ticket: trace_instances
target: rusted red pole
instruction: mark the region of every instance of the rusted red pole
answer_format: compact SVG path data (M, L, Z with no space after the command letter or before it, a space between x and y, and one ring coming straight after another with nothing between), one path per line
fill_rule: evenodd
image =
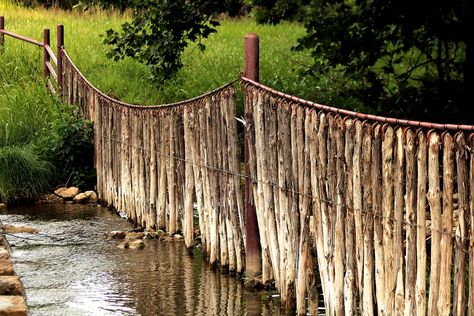
M43 32L43 58L44 76L45 80L50 74L50 73L46 64L48 62L50 62L50 57L46 49L46 45L50 46L50 30L48 29L44 29Z
M4 29L4 16L0 16L0 46L3 46L4 44L4 35L1 31L5 30Z
M57 74L58 86L61 94L62 88L63 77L62 64L62 54L61 50L64 46L64 26L62 25L57 25Z
M246 273L248 277L256 277L261 275L261 249L258 225L255 207L252 194L251 179L247 178L245 182L245 197L246 219ZM254 33L250 33L245 36L244 43L244 76L257 82L259 81L259 36ZM246 126L244 136L244 149L245 173L250 176L248 133L254 129L250 126ZM251 106L245 102L244 109L244 117L251 116L252 110ZM248 122L253 121L249 119Z

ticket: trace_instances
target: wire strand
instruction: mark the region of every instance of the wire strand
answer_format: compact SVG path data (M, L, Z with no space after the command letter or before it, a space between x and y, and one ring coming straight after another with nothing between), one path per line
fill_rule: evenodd
M470 242L474 241L474 238L464 237L457 234L453 228L451 233L432 228L432 225L428 226L424 226L409 222L405 220L400 221L394 217L390 216L386 216L377 212L372 207L370 211L346 206L348 204L334 202L334 201L325 199L287 187L283 187L276 183L255 178L249 175L208 165L189 160L178 156L167 154L157 150L155 154L179 161L195 166L226 174L230 176L236 176L242 179L250 179L254 184L258 183L271 186L294 195L307 198L331 205L334 207L343 207L346 209L380 218L384 220L388 220L397 223L399 222L404 225L419 229L425 229L429 231L443 235L446 235L462 241L466 241ZM111 137L103 136L101 137L115 142L144 151L152 152L150 149L124 142L120 140ZM427 233L425 237L429 237Z

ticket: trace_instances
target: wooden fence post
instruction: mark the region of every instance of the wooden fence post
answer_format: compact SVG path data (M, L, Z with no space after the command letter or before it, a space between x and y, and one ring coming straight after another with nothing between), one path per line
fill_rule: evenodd
M1 31L5 30L4 29L4 16L0 16L0 48L3 47L4 43L4 35Z
M62 54L61 49L63 48L64 44L64 26L62 25L57 25L57 78L58 76L57 81L60 93L62 93L63 70L62 69Z
M46 49L46 45L50 46L50 30L46 28L46 29L43 30L43 56L43 62L44 74L44 78L47 79L50 74L49 70L46 63L49 62L50 62L50 57Z
M248 277L255 277L261 274L261 249L258 224L255 206L252 196L252 188L251 179L247 178L245 182L245 199L246 221L246 273ZM250 33L245 36L244 43L244 76L247 78L257 82L259 81L259 36L254 33ZM249 145L255 145L248 143L248 133L252 132L249 125L245 126L244 139L245 174L250 175L249 154ZM244 108L245 118L252 110L248 102L245 102Z

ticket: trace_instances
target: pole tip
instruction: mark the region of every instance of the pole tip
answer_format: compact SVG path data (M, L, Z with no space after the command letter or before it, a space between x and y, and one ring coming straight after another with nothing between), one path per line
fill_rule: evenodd
M253 32L249 32L251 33L247 33L245 37L245 39L257 39L258 41L259 37L258 34L257 34Z

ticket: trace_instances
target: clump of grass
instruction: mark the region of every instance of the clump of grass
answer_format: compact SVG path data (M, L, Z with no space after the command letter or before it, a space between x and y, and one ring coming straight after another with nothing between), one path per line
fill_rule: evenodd
M48 186L51 174L51 167L49 163L40 159L30 146L26 146L20 147L16 146L0 147L0 201L11 204L21 200L32 200L38 197Z

